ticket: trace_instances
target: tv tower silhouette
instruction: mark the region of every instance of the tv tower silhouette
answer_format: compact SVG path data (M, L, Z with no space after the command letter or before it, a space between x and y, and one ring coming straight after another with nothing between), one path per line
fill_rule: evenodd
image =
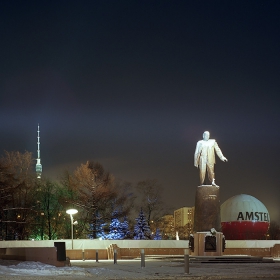
M37 138L37 157L36 168L37 178L39 179L41 178L42 170L42 166L40 156L40 138L39 134L40 132L39 125L38 123Z

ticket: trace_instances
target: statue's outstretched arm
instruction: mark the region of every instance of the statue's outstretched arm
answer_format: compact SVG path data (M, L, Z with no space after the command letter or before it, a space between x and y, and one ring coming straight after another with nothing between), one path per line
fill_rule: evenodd
M217 143L216 141L214 146L215 148L215 150L220 159L224 162L228 161L226 157L225 158L222 152Z

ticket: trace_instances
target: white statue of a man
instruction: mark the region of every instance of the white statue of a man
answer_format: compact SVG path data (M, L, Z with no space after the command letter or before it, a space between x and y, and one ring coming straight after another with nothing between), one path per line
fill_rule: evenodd
M194 157L194 165L195 167L199 167L200 171L200 181L201 185L203 185L205 178L206 169L207 169L208 177L212 185L216 186L215 181L214 167L215 161L215 152L223 162L227 161L227 158L223 156L223 155L217 143L214 139L209 139L210 135L211 134L207 131L206 130L203 134L203 140L198 141L197 143L195 152Z

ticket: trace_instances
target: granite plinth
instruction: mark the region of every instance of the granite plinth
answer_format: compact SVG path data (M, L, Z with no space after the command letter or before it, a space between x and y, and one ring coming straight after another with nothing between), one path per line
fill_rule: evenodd
M210 231L210 229L215 228L217 232L221 230L220 209L220 197L219 190L220 190L219 186L207 185L202 185L197 187L195 201L194 229L194 232L203 232Z
M198 233L194 233L194 252L192 252L193 257L194 256L222 256L223 254L223 235L221 232L217 232L214 237L213 235L215 245L211 251L211 247L206 248L206 238L209 237L209 232L196 232Z

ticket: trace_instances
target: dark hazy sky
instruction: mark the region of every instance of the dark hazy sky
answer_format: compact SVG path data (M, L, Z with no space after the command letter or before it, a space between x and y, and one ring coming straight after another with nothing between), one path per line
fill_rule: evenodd
M209 130L229 161L224 163L217 159L216 170L216 182L221 188L221 203L235 194L243 193L253 195L264 203L270 212L271 218L279 221L280 201L280 112L280 1L259 0L249 1L151 1L71 1L4 1L0 3L1 58L0 69L0 150L32 151L36 158L37 124L40 123L41 135L41 155L44 175L55 179L66 167L72 170L88 160L98 161L117 178L134 183L146 179L157 179L165 188L164 199L176 208L194 205L195 190L199 182L198 171L193 165L193 158L196 142L201 139L204 130Z

